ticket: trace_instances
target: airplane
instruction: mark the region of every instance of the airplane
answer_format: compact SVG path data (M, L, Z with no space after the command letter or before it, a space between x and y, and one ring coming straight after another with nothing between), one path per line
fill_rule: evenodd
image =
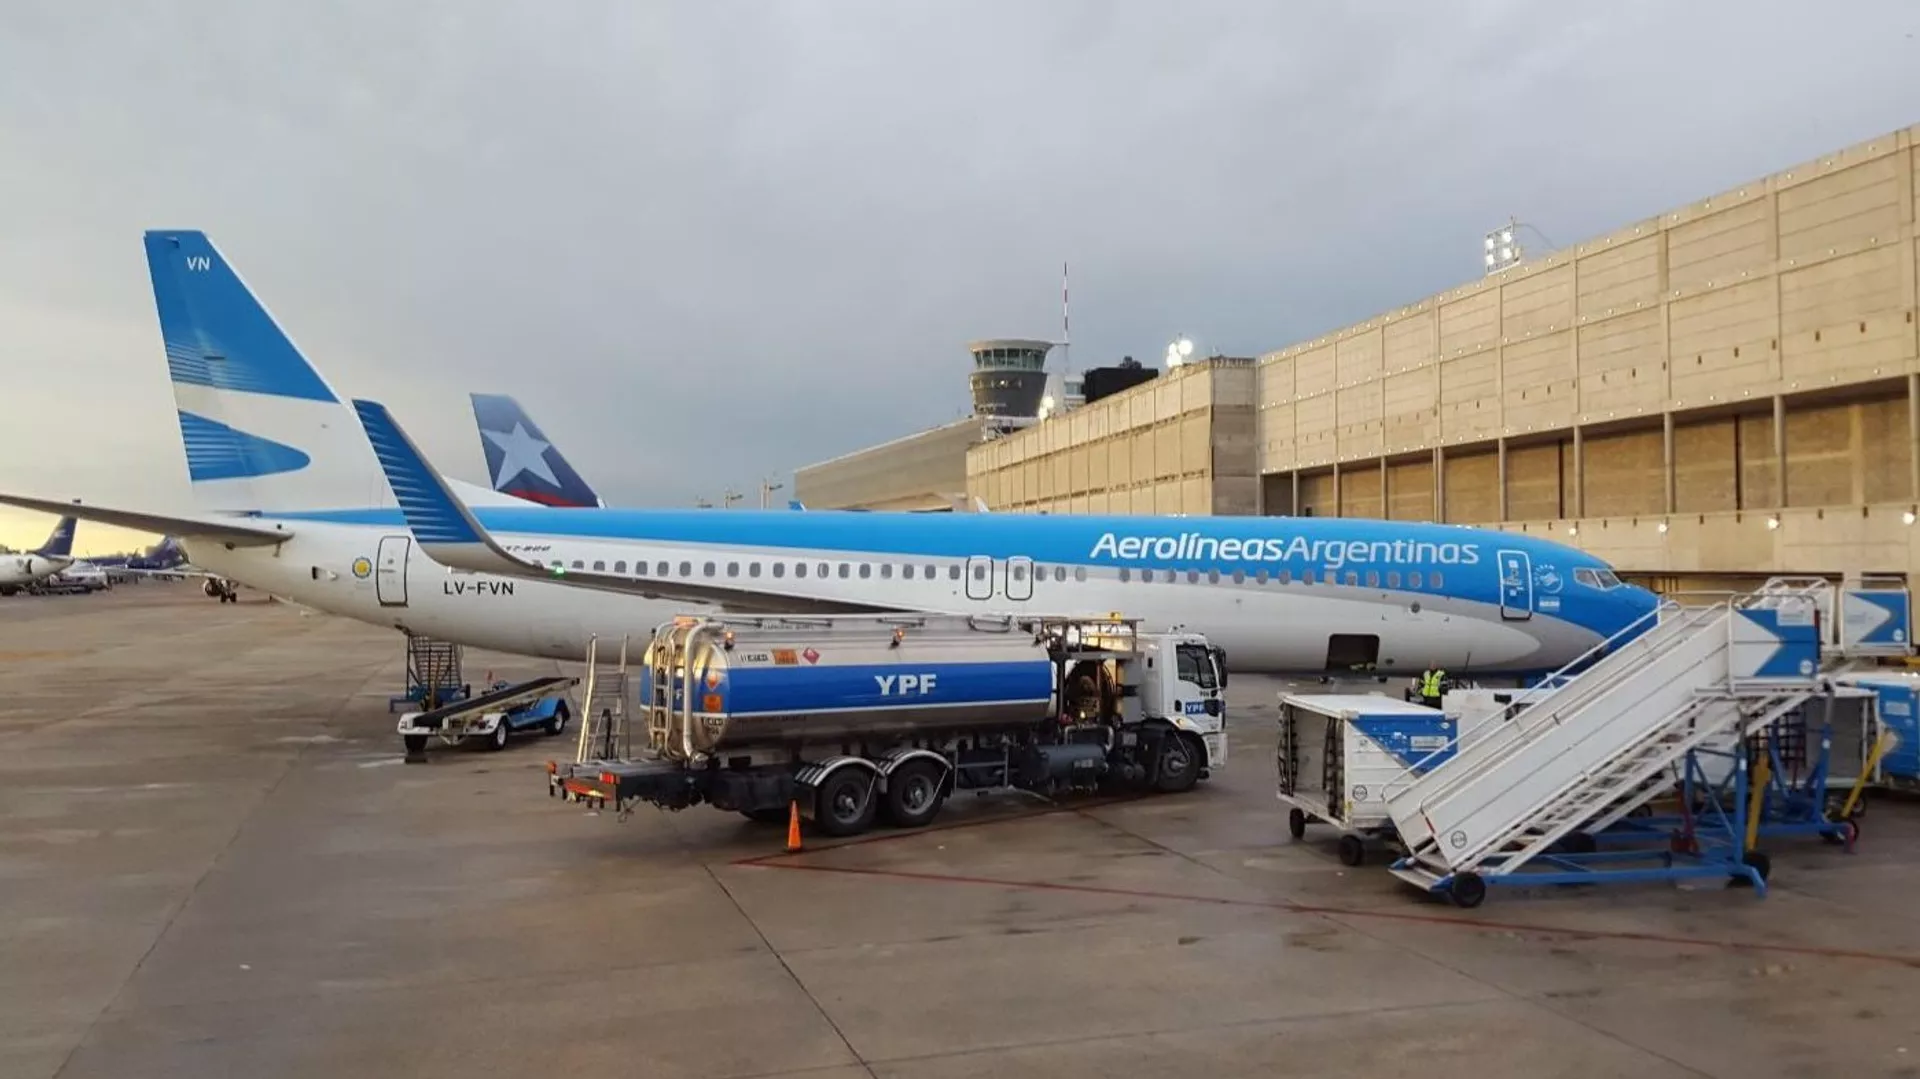
M71 553L77 520L73 515L61 516L48 538L38 549L22 554L0 555L0 596L10 596L27 587L52 576L73 562Z
M514 397L507 395L472 393L469 397L494 491L539 504L558 507L604 507L604 501L578 473Z
M223 424L225 443L245 450L211 457L192 420L182 422L197 513L164 512L0 494L0 501L178 536L196 565L314 609L491 650L580 661L590 637L641 636L676 615L711 610L788 614L845 612L1120 613L1152 628L1182 625L1205 632L1239 670L1311 673L1359 668L1382 676L1440 665L1459 673L1523 675L1553 670L1607 640L1650 625L1657 602L1589 554L1545 539L1453 525L1340 518L1102 516L663 510L484 504L438 472L378 404L346 405L253 298L202 232L148 232L146 244L178 410ZM367 491L338 435L355 429L386 478L384 492Z

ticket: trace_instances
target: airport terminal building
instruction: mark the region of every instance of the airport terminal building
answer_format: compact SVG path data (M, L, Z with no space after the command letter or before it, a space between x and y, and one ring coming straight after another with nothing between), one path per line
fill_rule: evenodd
M1478 280L1252 360L1204 359L1077 409L981 438L952 436L939 452L940 484L958 483L996 512L1341 515L1466 523L1548 536L1583 547L1659 587L1773 573L1913 573L1920 558L1920 255L1915 239L1920 199L1920 126L1839 150L1551 253L1502 266Z

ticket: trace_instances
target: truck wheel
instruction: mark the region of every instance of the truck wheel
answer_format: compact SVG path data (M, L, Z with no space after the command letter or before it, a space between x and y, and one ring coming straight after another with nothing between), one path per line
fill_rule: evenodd
M1179 732L1168 732L1162 743L1157 770L1156 788L1163 793L1183 793L1193 788L1198 781L1200 766L1200 753L1193 741Z
M491 751L497 751L505 749L510 739L510 726L506 717L502 716L487 741L486 748Z
M925 759L908 762L889 776L883 807L888 820L897 827L912 828L926 826L937 814L944 804L943 784L944 769Z
M568 705L562 701L557 704L554 714L546 721L545 728L548 734L556 736L563 732L569 719Z
M878 802L873 774L854 767L843 767L828 778L816 793L814 822L824 834L837 837L858 835L869 829L876 815Z

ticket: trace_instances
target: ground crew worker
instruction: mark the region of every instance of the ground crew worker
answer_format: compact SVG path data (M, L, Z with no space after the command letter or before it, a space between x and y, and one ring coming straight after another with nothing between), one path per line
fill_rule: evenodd
M1445 679L1445 671L1437 668L1429 668L1422 673L1417 688L1423 704L1436 708L1440 707Z

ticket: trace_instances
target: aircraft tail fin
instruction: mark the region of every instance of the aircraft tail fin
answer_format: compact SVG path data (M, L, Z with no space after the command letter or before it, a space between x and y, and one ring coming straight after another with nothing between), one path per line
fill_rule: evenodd
M192 490L202 509L225 511L291 511L392 505L383 477L348 406L295 345L203 231L194 230L147 231L144 244Z
M597 493L581 476L513 396L475 393L471 395L472 408L492 485L497 492L544 505L560 507L599 507L605 504Z
M70 516L63 516L58 520L54 529L43 546L30 553L49 558L71 558L77 518Z

